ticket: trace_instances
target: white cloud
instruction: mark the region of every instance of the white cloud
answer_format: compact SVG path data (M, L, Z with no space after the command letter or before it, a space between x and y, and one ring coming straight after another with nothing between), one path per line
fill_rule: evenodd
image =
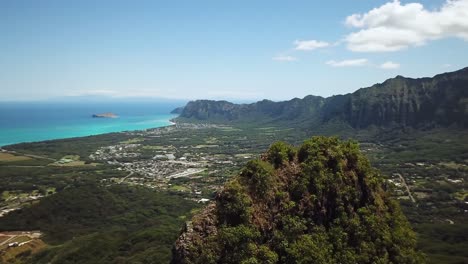
M448 64L443 64L442 67L444 68L448 68L452 67L452 64L450 64L446 63Z
M292 56L284 55L279 55L272 58L272 59L276 61L283 61L288 62L297 61L297 58Z
M364 66L368 64L368 60L366 59L354 59L350 60L345 60L339 61L331 60L326 62L327 65L334 67L349 67Z
M395 63L391 61L388 61L384 63L379 66L382 69L387 69L391 70L400 68L400 64L399 63Z
M410 3L402 5L398 0L387 3L364 14L354 14L347 17L345 22L348 26L361 29L359 31L351 33L345 37L348 49L359 52L384 52L401 50L409 47L423 45L432 40L451 37L456 37L468 41L468 0L447 0L439 10L427 10L421 3Z
M297 40L294 42L295 48L295 50L299 50L306 51L314 50L320 48L322 48L330 46L331 45L327 42L314 40Z

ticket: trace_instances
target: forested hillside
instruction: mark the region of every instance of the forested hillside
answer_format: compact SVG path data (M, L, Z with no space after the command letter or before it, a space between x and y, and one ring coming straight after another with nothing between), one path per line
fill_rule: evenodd
M25 254L20 263L55 263L59 264L70 263L153 263L154 259L161 263L167 263L171 255L171 247L184 220L183 216L188 214L197 204L174 195L170 195L163 192L159 193L146 188L122 186L115 185L108 187L97 185L93 183L82 183L45 198L38 203L14 212L0 219L0 227L1 231L12 230L40 230L45 234L44 241L51 246L41 252L31 256Z
M357 144L350 142L342 142L335 138L315 137L307 141L297 149L282 142L275 143L260 159L250 161L239 174L225 186L223 191L217 196L216 202L194 217L193 222L189 223L175 245L173 263L347 263L424 263L424 257L415 250L416 238L399 206L382 187L383 181L378 171L372 168L366 157L361 154Z
M177 113L181 113L178 120L199 122L203 121L225 123L240 123L253 122L267 124L291 125L306 127L325 125L331 122L338 122L353 128L367 128L371 126L386 127L406 127L425 128L454 126L468 128L468 67L455 72L440 74L430 78L413 79L399 76L368 88L362 88L353 93L325 98L317 96L307 96L302 99L295 98L289 101L276 102L265 100L250 104L235 104L225 101L219 101L201 100L189 102L182 110L177 108Z

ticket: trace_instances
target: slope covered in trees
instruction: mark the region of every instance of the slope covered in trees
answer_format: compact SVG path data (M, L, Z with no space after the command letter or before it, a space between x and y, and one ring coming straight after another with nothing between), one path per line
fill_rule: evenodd
M23 259L17 259L17 263L61 263L151 263L168 263L171 256L171 247L176 238L181 225L184 221L182 217L189 214L192 209L196 207L196 203L177 196L144 188L117 185L108 187L98 185L94 183L80 183L73 187L67 188L57 194L44 198L38 203L11 213L4 217L0 218L0 230L41 230L45 235L44 240L50 245L45 250L30 256L26 255Z
M177 109L180 121L196 121L229 123L244 123L251 122L268 124L289 125L309 128L336 122L358 129L374 126L381 127L403 127L407 126L416 127L443 127L454 126L468 128L468 67L455 72L440 74L430 78L415 79L398 76L367 88L360 89L353 93L325 98L317 96L307 96L302 99L295 98L289 101L277 102L265 100L250 104L235 104L225 101L219 101L201 100L189 102L183 109Z
M397 202L393 201L382 188L382 180L378 171L372 168L366 157L361 154L356 143L339 141L337 138L315 137L306 141L297 149L282 142L274 143L261 159L249 161L240 174L227 184L222 192L218 194L216 201L193 218L192 222L187 223L183 232L175 244L172 263L371 263L424 263L424 257L415 250L416 238Z

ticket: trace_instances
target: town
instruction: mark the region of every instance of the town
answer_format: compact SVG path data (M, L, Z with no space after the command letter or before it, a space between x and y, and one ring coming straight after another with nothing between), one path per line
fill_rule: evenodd
M103 162L116 167L117 170L124 171L128 173L124 178L115 178L103 179L102 182L145 186L153 189L170 190L183 193L187 198L200 202L207 202L231 174L227 171L233 172L248 160L259 155L251 153L240 153L237 145L230 147L230 153L226 153L224 148L220 145L217 138L211 137L203 140L200 144L192 145L186 142L190 142L187 138L171 137L170 144L149 145L149 140L155 141L155 139L172 132L184 130L218 129L228 131L232 127L202 124L198 125L184 124L166 128L126 133L135 138L113 145L101 147L88 157L95 162ZM182 145L174 142L184 142Z
M308 137L307 133L287 128L267 127L239 127L228 125L178 123L167 127L137 131L131 131L91 137L55 141L51 150L50 143L46 151L41 150L42 143L33 143L4 148L0 154L0 175L5 179L2 183L2 196L0 202L0 217L14 211L38 202L45 197L52 195L80 179L97 180L105 186L120 185L140 186L156 191L165 191L179 195L186 199L202 204L212 201L225 182L235 175L239 174L241 168L249 160L260 157L274 141L283 140L296 145ZM402 144L382 141L361 142L360 148L369 158L372 164L381 171L385 183L384 187L402 204L406 214L410 221L453 224L463 223L468 213L468 160L442 160L426 158L411 154L411 145L403 149L412 155L401 156ZM18 240L18 244L4 245L1 254L26 250L28 245Z

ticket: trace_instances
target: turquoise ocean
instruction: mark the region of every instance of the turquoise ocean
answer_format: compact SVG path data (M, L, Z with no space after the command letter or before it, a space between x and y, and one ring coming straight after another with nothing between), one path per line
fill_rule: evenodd
M162 102L50 102L0 102L0 146L8 145L18 143L77 137L124 131L139 130L167 126L171 124L170 119L177 117L169 112L181 104ZM92 114L110 112L117 114L118 118L93 118Z

